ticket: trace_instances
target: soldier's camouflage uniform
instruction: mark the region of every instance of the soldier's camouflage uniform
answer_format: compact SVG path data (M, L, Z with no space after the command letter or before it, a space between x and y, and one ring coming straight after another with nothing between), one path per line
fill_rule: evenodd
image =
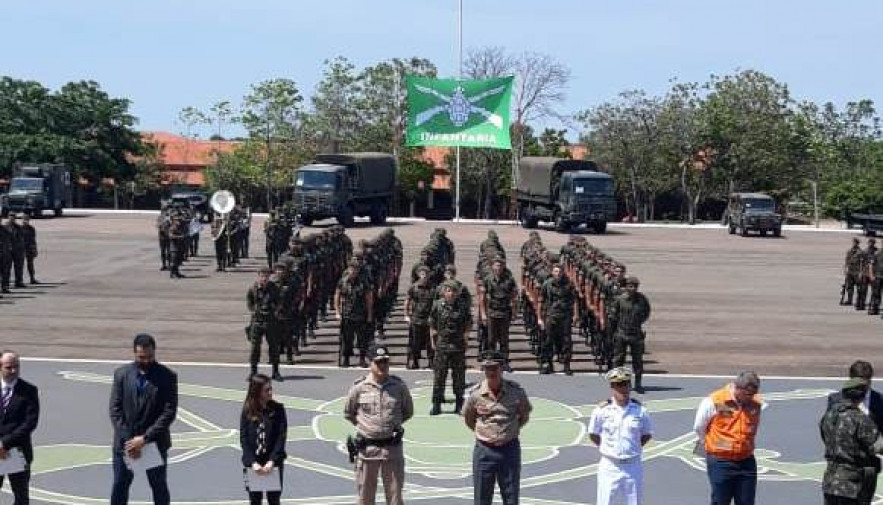
M879 464L876 460L875 452L879 452L880 444L880 435L873 421L855 405L847 400L842 400L829 407L820 422L820 430L825 449L825 457L827 464L822 485L826 505L869 504L873 497L873 485L879 472Z

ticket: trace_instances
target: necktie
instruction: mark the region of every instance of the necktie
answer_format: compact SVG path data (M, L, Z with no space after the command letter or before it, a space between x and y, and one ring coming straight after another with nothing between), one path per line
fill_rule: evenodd
M8 386L4 386L2 389L2 409L5 411L9 404L11 399L12 387Z

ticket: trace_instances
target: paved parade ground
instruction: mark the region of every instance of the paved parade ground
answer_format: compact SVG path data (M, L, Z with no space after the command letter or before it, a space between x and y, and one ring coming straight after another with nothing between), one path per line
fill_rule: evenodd
M23 374L41 387L43 410L41 425L35 434L36 448L32 496L39 503L90 505L106 503L111 481L110 425L107 410L113 363L27 361L23 365ZM244 391L245 366L171 365L179 374L180 403L173 438L169 479L175 504L242 504L244 499L237 427ZM530 394L535 409L522 434L522 503L528 505L594 504L598 451L587 442L586 424L593 407L608 394L606 384L596 375L542 377L534 374L512 374ZM287 406L289 429L284 504L354 504L353 471L341 442L352 430L342 418L343 396L360 371L318 368L288 367L283 370L286 382L274 385L275 398ZM767 404L758 438L758 504L820 504L819 479L824 468L817 424L825 405L825 395L840 383L822 380L765 379L761 388ZM646 379L648 394L642 395L655 423L655 440L645 449L646 504L700 504L708 502L703 460L692 455L695 437L691 433L693 414L702 396L724 383L724 378L657 376ZM428 417L431 375L427 372L393 371L406 380L415 398L416 417L406 425L406 502L453 505L472 502L470 469L473 438L460 417L447 413L437 417ZM143 476L133 486L133 500L142 505L151 497ZM469 382L480 376L470 373Z
M587 235L588 240L627 265L630 273L639 277L654 309L647 327L648 371L662 373L730 374L749 367L763 374L839 376L857 356L883 364L883 320L838 305L842 263L852 235L847 233L785 230L784 239L730 236L725 229L648 228L622 225L601 236ZM39 240L38 277L47 284L16 291L0 300L4 344L19 350L26 356L122 359L135 332L148 331L158 337L161 352L170 360L243 363L248 353L243 329L247 322L245 294L262 259L254 258L228 273L215 273L209 233L203 232L200 255L181 268L187 279L171 280L160 268L153 215L79 214L73 217L35 220ZM518 252L528 232L515 226L416 222L392 224L405 246L405 267L408 271L435 226L445 227L456 246L458 269L470 287L479 245L490 228L497 230L516 277L520 273ZM256 218L252 233L252 255L263 256L262 220ZM544 229L541 236L549 249L556 251L568 236ZM375 236L381 230L363 224L347 231L355 239ZM311 364L309 353L299 362Z
M246 386L245 293L264 255L260 219L253 224L252 258L235 271L215 274L209 235L203 234L201 253L181 269L188 279L172 280L160 270L153 215L84 214L35 221L39 241L38 276L45 284L16 291L0 300L1 343L27 357L55 358L24 362L23 376L41 387L43 414L38 432L33 496L41 503L96 505L106 503L111 480L108 399L113 364L88 360L129 360L133 334L147 331L158 338L158 359L167 362L204 362L177 366L182 392L170 476L174 503L244 503L238 444L237 421ZM686 377L678 374L730 375L745 368L761 373L763 394L768 403L758 441L761 475L758 504L820 504L819 480L823 467L817 424L825 405L824 396L840 382L806 377L841 377L851 361L861 357L883 369L883 320L838 305L841 267L851 234L787 230L783 239L729 236L724 229L645 228L622 225L603 236L589 235L587 239L627 265L654 306L648 329L648 392L640 398L651 408L657 435L645 454L647 504L699 504L708 502L703 462L693 457L692 418L701 397L722 384L725 378ZM588 445L584 426L593 407L608 394L599 375L553 376L515 373L534 401L535 411L523 435L522 504L594 503L597 451ZM285 503L319 504L354 503L353 473L341 443L349 429L342 417L342 396L361 371L310 366L312 346L296 367L282 367L287 381L274 385L277 397L286 404L290 423ZM406 426L407 502L455 505L471 501L471 435L457 416L428 417L429 372L399 372L415 393L417 417ZM445 227L456 246L458 267L467 279L474 269L478 245L491 227L497 231L517 276L517 252L528 233L512 225L393 223L404 244L407 270L435 226ZM541 237L555 251L568 237L544 229ZM381 230L362 225L347 231L355 239L374 236ZM150 497L143 478L132 491L141 504Z

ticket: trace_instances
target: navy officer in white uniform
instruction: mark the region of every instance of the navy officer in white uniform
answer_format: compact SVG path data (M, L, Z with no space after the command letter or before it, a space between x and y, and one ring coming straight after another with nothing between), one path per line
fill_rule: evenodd
M591 441L598 446L601 456L598 473L597 505L641 505L643 501L643 472L641 459L643 446L652 438L652 423L646 408L630 396L632 373L628 368L619 367L609 371L606 376L612 391L612 396L593 410L589 423L588 430Z

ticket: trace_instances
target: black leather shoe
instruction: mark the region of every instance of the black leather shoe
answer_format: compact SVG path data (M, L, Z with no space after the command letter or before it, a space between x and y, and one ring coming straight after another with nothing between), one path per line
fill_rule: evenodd
M435 416L441 414L441 407L439 403L434 402L431 409L429 413L430 416Z
M275 370L272 375L272 379L275 381L279 382L283 382L285 380L284 379L278 370Z

